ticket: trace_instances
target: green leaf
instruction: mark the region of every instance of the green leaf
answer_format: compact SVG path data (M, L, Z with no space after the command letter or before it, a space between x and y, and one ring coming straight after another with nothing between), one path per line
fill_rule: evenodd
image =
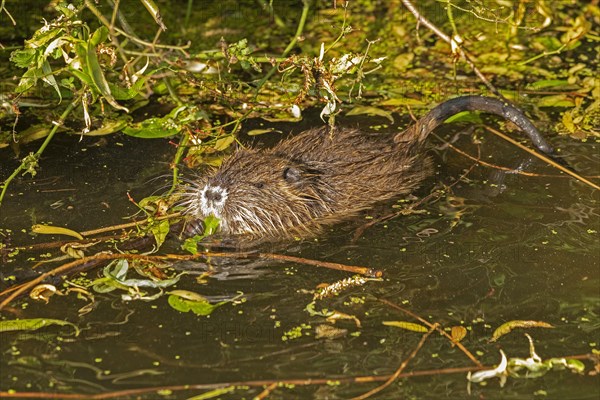
M191 292L196 296L192 299L190 299L189 295L184 295L176 292L183 292L181 291L177 291L175 292L171 292L168 301L169 305L176 310L182 312L187 312L191 311L195 314L201 316L210 315L214 310L222 305L227 303L226 301L220 302L212 305L206 298L198 294Z
M56 28L48 29L50 25L45 25L45 26L36 31L32 38L25 41L27 48L39 49L44 48L53 40L57 37L63 34L63 28Z
M174 109L168 114L159 118L149 118L141 122L132 124L130 127L124 129L122 132L130 136L141 138L161 138L173 136L180 132L183 127L189 123L207 118L206 113L196 107L181 106Z
M26 68L33 64L35 60L37 52L35 49L29 48L25 48L27 49L16 50L11 53L10 60L12 62L19 68Z
M575 103L568 96L564 95L552 95L550 96L545 96L540 99L537 104L538 107L574 107Z
M197 245L201 241L206 237L214 234L217 232L220 221L218 218L212 215L208 215L203 221L203 230L202 234L187 238L181 246L182 249L192 254L197 254L198 250Z
M571 370L578 373L583 373L585 370L585 364L579 360L575 359L566 359L566 367ZM550 359L551 362L555 361L553 360L555 359Z
M136 82L129 88L125 88L109 83L109 86L113 95L116 100L129 100L133 98L139 94L142 89L149 78L154 74L163 68L159 68L154 70L153 70L142 76L138 78Z
M366 114L371 116L375 115L384 117L388 119L392 124L394 121L393 117L390 112L380 108L369 106L356 106L347 113L348 116L361 115Z
M572 115L570 111L566 111L563 115L562 117L562 121L565 127L569 133L573 133L577 130L576 126L573 121Z
M61 320L41 318L35 318L33 319L26 319L10 320L0 321L0 332L19 331L30 331L39 329L50 325L69 326L73 327L75 331L75 336L79 336L79 328L74 324L67 321Z
M156 243L159 248L164 242L169 232L170 226L169 221L165 219L165 220L161 221L157 224L153 225L150 230L154 236Z
M99 136L111 134L120 131L125 128L131 119L130 115L123 115L115 120L109 120L107 119L103 121L102 126L97 129L93 130L89 132L85 133L85 136Z
M559 49L562 45L561 41L557 38L554 36L547 35L543 36L540 36L533 39L533 41L538 43L545 47L545 50L549 52L552 51Z
M223 137L222 137L217 140L214 146L214 149L218 151L222 151L226 149L233 143L235 139L233 135L228 135Z
M50 65L47 60L45 60L42 65L42 70L44 74L43 81L53 87L57 93L59 97L59 102L63 101L62 100L62 95L60 91L60 89L54 76L51 69Z
M256 136L261 135L267 133L275 132L277 130L274 128L268 128L264 129L253 129L245 133L249 136Z
M129 263L125 258L113 261L103 269L104 278L94 280L93 289L100 293L106 293L118 289L122 289L126 290L132 288L136 289L143 287L157 288L159 289L171 286L177 283L182 275L186 275L185 271L169 279L158 280L146 279L137 279L127 278L127 274L129 270ZM155 298L161 295L162 292L153 297L145 297L146 300Z
M456 114L452 116L445 120L445 123L458 122L482 123L483 121L479 115L479 114L472 112L468 111L464 111Z
M198 293L186 290L174 290L167 293L171 294L169 295L174 295L182 298L186 300L188 300L196 302L208 302L208 299L204 296Z
M103 269L104 275L106 278L110 278L116 281L119 286L132 287L141 287L162 288L171 286L178 282L181 276L187 273L183 272L169 279L155 281L150 279L126 279L127 271L128 273L129 264L126 259L120 259L113 262ZM110 266L115 263L115 266L111 271Z
M230 393L236 390L236 386L228 386L230 387L221 388L212 390L201 394L196 396L188 397L188 399L186 400L206 400L222 396L225 394Z
M107 40L109 32L107 27L103 26L102 26L96 30L92 35L90 39L90 44L95 47L104 42Z
M173 136L179 133L182 127L176 124L169 118L165 117L159 118L149 118L141 122L135 123L130 126L123 129L123 133L130 136L140 138L148 139L163 138Z
M67 228L55 226L40 224L36 224L31 227L33 233L43 234L58 235L65 235L77 238L77 239L82 240L84 239L81 234L73 230Z
M85 41L77 40L74 44L74 50L77 55L78 59L85 63L87 52L87 44Z
M122 110L128 113L128 109L118 104L112 95L111 91L98 60L95 47L90 40L87 45L86 58L86 64L85 68L87 73L91 78L93 83L93 87L101 94L110 105L116 109Z
M120 259L112 262L106 267L104 269L104 275L105 277L114 279L118 281L125 279L129 268L129 263L127 259ZM113 267L111 271L111 266L115 266Z
M112 284L113 280L109 278L100 278L93 281L92 289L96 292L99 293L108 293L113 291L118 288L117 287L116 285Z
M197 247L198 241L195 236L185 239L181 246L181 248L191 254L196 254L198 253L198 249Z
M423 101L415 99L403 97L399 98L391 98L380 102L379 105L390 106L402 106L407 105L420 107L424 107L425 103Z
M70 72L77 78L81 81L81 83L88 86L93 88L94 87L94 83L90 75L83 71L78 70L73 68L70 68Z
M527 90L539 90L549 88L557 88L563 86L569 86L569 84L567 80L562 80L552 79L550 80L541 80L528 84L526 87Z
M33 87L37 82L37 80L43 76L43 71L39 68L30 68L23 74L19 83L15 91L17 93L23 93Z
M203 233L205 237L216 233L218 229L220 221L219 218L218 218L213 215L208 215L204 220L204 233Z

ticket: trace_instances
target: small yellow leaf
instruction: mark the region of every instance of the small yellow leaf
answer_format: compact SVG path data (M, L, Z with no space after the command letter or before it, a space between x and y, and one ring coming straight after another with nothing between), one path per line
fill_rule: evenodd
M220 151L227 149L234 141L234 139L235 139L233 135L227 135L217 140L214 147L215 150Z
M537 104L538 107L574 107L575 104L572 99L568 96L564 94L557 95L550 95L540 98Z
M498 327L494 332L490 341L493 342L497 341L500 337L509 333L516 328L555 328L550 324L542 321L520 320L514 320L505 323Z
M395 122L390 112L380 108L369 106L356 106L347 113L348 116L360 115L365 114L372 116L374 115L379 116L386 117L391 123Z
M403 321L383 321L383 324L387 326L392 326L411 331L424 333L428 332L428 328L422 325L414 323Z
M246 134L249 136L256 136L261 135L267 133L273 132L277 131L273 128L267 128L265 129L253 129L247 132Z
M208 300L205 296L198 294L198 293L186 290L174 290L167 293L178 296L186 300L194 301L199 302L208 302Z
M379 105L390 106L407 106L424 107L425 103L422 101L415 99L404 97L400 98L392 98L379 102Z
M77 232L67 228L51 226L47 225L37 224L32 226L32 232L42 234L53 234L66 235L74 237L80 240L83 240L83 237Z
M460 342L466 335L467 331L467 329L462 326L453 326L451 329L451 337L453 342L456 343Z
M570 133L574 133L576 129L572 116L570 111L567 111L563 114L562 121L565 127L569 132Z
M400 54L394 58L393 63L394 68L398 69L400 71L405 71L410 68L411 65L414 59L414 55L411 51L410 53L404 53Z

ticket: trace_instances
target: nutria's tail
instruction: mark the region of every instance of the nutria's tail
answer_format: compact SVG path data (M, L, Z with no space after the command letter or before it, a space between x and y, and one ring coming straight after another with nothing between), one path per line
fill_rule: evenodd
M419 144L423 142L432 131L450 117L460 112L467 111L480 111L498 115L516 124L522 131L528 135L534 145L541 151L550 155L553 150L530 120L518 109L512 105L501 100L493 98L481 96L464 96L449 100L440 104L434 108L426 115L405 131L398 134L394 139L397 142L404 142L409 141Z

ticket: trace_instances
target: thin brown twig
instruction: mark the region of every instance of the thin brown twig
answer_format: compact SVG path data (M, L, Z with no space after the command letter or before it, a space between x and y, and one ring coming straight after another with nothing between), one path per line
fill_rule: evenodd
M483 366L472 354L469 350L464 347L460 342L453 340L451 336L442 329L437 324L433 324L414 313L390 301L385 299L379 298L379 301L408 315L422 323L431 329L433 327L437 325L436 330L441 334L450 340L450 342L454 344L474 363L479 367Z
M448 142L436 135L433 135L437 138L445 142L444 145L448 147L459 154L464 156L477 163L483 166L513 173L526 176L533 177L562 177L562 175L550 175L540 174L524 171L518 170L512 169L514 168L505 167L494 164L489 163L471 155Z
M395 218L401 215L405 215L414 212L415 208L435 197L440 197L440 193L437 190L430 193L426 196L412 204L406 209L393 213L388 214L368 222L355 231L353 238L353 242L356 242L365 230L376 224ZM446 186L446 190L450 189L467 176L469 175L474 168L476 164L472 164L467 171L465 171L453 184ZM479 162L480 154L480 149L478 146L478 154L477 158L473 157L473 161ZM449 143L446 144L449 146L454 147Z
M0 303L0 311L17 297L42 282L47 278L58 275L67 273L74 268L90 263L119 259L136 260L150 262L185 261L194 260L198 258L209 257L250 258L258 258L291 262L337 270L374 277L381 277L383 272L371 268L356 266L350 266L342 264L309 259L271 253L239 252L205 252L192 255L186 255L170 254L159 256L154 256L138 254L99 254L75 260L48 271L29 281L9 288L0 293L0 297L7 295L9 296Z
M362 400L372 396L378 393L386 388L394 382L402 373L408 364L416 355L423 346L426 341L433 332L439 327L437 323L430 328L428 332L424 334L419 342L416 347L409 355L401 364L393 374L381 385L359 396L353 398L353 400Z
M382 271L371 268L359 266L352 266L338 263L321 261L286 255L270 253L259 253L257 257L268 259L283 261L294 262L309 265L322 267L354 273L375 278L379 278L383 275Z
M387 381L392 375L369 376L312 378L304 379L264 380L241 381L201 384L188 384L158 387L148 387L93 394L30 392L0 392L0 398L40 398L45 399L92 400L102 400L140 396L161 391L183 392L193 390L215 390L234 386L239 387L262 387L274 384L301 386L325 385L335 382L342 384L360 384ZM491 368L490 366L472 367L463 367L412 371L399 374L396 378L406 378L424 376L432 376L454 374L462 374ZM585 360L597 360L597 355L587 354L560 357L561 358Z
M424 17L420 13L410 0L400 0L404 5L415 17L418 23L424 25L428 28L444 41L451 45L454 43L459 54L469 65L480 80L487 86L490 91L500 98L508 102L508 101L500 92L483 74L477 67L462 46L454 41L429 20Z
M181 213L177 212L171 214L155 217L148 218L138 221L123 224L104 227L82 232L78 232L83 236L90 236L106 232L121 230L125 229L138 227L150 221L151 219L157 221L168 219L181 217Z
M465 157L481 165L486 167L508 172L512 174L533 177L556 178L570 178L570 176L553 174L543 174L519 170L494 164L481 160L476 157L471 155L455 146L449 143L444 144L452 149L452 150ZM600 175L595 175L589 176L588 174L587 178L600 178Z
M269 396L272 392L275 389L280 385L276 382L274 382L269 385L258 395L253 398L256 400L262 400Z
M600 186L588 180L575 172L570 170L559 164L550 158L531 149L508 136L501 132L490 127L485 126L485 129L507 141L525 151L541 160L542 160L564 173L569 175L595 189L600 191Z
M159 387L152 387L129 389L118 391L94 394L77 394L37 392L0 392L0 398L32 398L78 400L101 400L139 396L150 393L156 393L159 391L165 391L180 392L194 390L215 390L233 386L240 387L261 387L270 385L274 383L285 385L301 386L324 385L334 382L351 384L356 383L360 384L376 382L383 382L389 379L391 375L383 375L379 376L340 377L299 379L269 380L240 381L234 382L199 384L190 384ZM413 371L405 373L399 375L398 378L464 373L472 372L484 369L485 367L462 367L458 368L451 368L440 370L429 370Z

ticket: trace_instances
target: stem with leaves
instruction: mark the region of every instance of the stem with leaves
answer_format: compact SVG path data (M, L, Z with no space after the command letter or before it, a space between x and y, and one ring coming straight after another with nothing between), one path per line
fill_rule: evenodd
M455 44L457 53L469 64L477 76L487 87L490 91L503 100L508 101L500 92L483 74L477 67L469 55L462 47L462 46L455 41L422 15L410 0L401 0L402 4L414 15L417 20L418 24L423 24L440 38L452 46Z
M7 191L7 189L12 180L17 177L20 172L27 169L33 163L37 163L37 162L48 145L53 138L59 127L63 124L65 120L78 104L81 99L81 96L79 96L67 106L61 115L58 121L54 122L51 130L41 146L38 149L35 153L31 154L24 158L19 166L2 184L2 190L0 193L0 207Z
M303 8L300 20L297 27L296 32L294 36L288 45L281 54L281 58L285 59L291 50L294 48L298 41L298 38L302 35L306 23L310 8L310 0L303 0ZM271 68L268 72L261 80L258 84L256 89L255 96L256 97L262 87L266 82L277 70L278 66L276 65Z

